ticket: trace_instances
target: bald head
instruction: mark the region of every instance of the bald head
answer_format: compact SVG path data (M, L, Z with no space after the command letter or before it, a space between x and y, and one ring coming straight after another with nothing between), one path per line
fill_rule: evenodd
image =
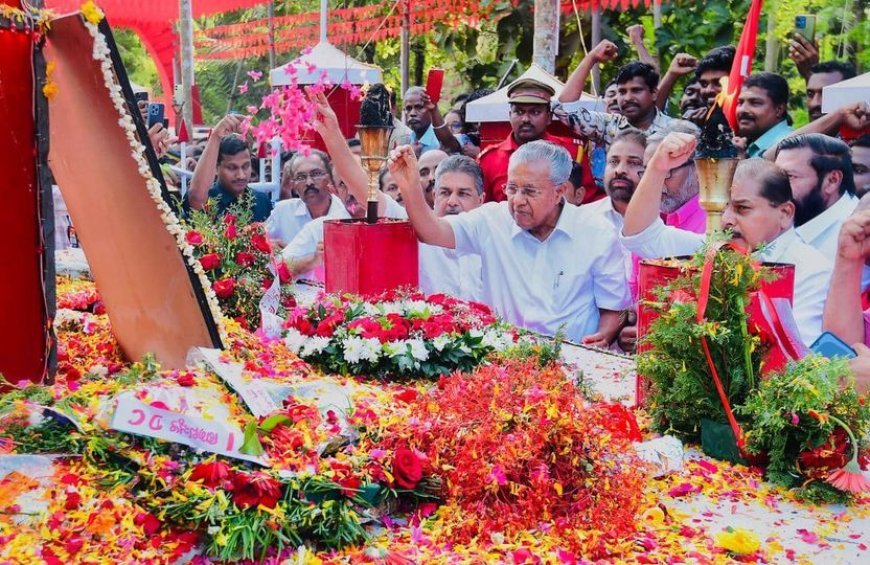
M425 198L430 207L434 207L434 203L435 171L439 164L448 157L447 153L441 150L433 149L422 154L418 161L418 169L420 177L421 188Z

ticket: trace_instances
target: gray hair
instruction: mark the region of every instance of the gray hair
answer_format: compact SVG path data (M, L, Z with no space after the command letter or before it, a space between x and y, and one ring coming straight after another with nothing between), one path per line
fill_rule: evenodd
M325 152L312 148L310 150L310 154L307 155L300 151L294 154L291 158L285 165L285 167L290 167L288 172L292 175L295 175L295 169L299 161L308 158L316 158L321 161L323 167L329 178L330 182L334 184L333 169L329 156Z
M451 155L440 162L435 171L435 185L436 189L441 185L441 177L446 173L454 172L466 174L474 180L474 185L478 195L483 194L484 186L482 171L477 162L469 157L462 155Z
M701 129L696 125L690 121L679 119L675 119L664 128L661 130L647 136L647 145L659 144L669 133L675 132L693 135L698 138L701 133Z
M568 181L572 169L573 161L568 152L565 148L551 142L542 140L536 140L521 145L511 156L509 162L509 170L517 165L538 162L547 162L550 167L550 179L551 183L558 186Z
M405 91L403 99L408 97L416 94L418 95L426 93L426 88L419 86L412 86Z

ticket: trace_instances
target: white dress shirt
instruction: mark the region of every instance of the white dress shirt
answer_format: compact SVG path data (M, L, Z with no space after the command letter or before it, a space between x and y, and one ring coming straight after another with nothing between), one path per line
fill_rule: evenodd
M419 284L421 291L426 294L443 293L465 300L482 301L480 256L468 255L460 257L452 250L419 243ZM323 241L323 224L327 217L315 219L304 225L297 235L282 251L282 257L286 260L298 260L306 258L315 253L318 243ZM407 219L407 210L386 194L385 216L398 219ZM320 267L296 277L308 280L323 280L324 270Z
M565 205L552 233L542 242L517 225L510 214L507 202L485 204L469 212L445 218L452 226L456 241L456 252L461 256L472 252L481 256L483 302L487 303L509 322L544 334L555 335L561 328L568 339L577 341L597 331L600 317L599 309L619 311L631 302L625 278L623 259L616 232L606 220L581 211L578 207Z
M266 223L267 232L270 238L279 240L288 244L299 232L305 224L309 223L313 219L307 206L301 198L292 198L277 202ZM326 218L341 219L347 219L351 217L340 198L332 193L329 207L325 216Z
M481 260L479 255L471 254L458 256L454 250L419 243L419 286L421 291L427 295L439 293L470 301L483 301L481 271Z
M837 250L839 233L843 223L854 211L860 199L845 192L833 205L811 220L796 228L797 233L804 242L817 249L832 262L835 258Z
M612 198L608 196L597 201L587 204L581 205L580 209L585 212L597 215L605 219L608 223L612 225L618 235L621 233L624 225L624 218L613 206ZM632 280L633 262L631 252L620 245L623 254L625 266L625 275L627 280Z
M802 241L793 227L781 234L760 253L755 252L760 261L793 264L795 269L793 316L798 327L803 343L809 347L822 332L822 316L832 271L832 263L817 250ZM645 259L694 254L705 243L705 235L687 231L665 225L659 217L644 231L632 236L621 235L620 240L627 249Z

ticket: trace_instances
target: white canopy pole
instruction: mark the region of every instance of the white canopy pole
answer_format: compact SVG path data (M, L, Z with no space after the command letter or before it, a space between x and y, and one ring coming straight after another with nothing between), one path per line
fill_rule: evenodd
M321 0L320 21L320 42L323 43L327 41L327 8L328 0Z

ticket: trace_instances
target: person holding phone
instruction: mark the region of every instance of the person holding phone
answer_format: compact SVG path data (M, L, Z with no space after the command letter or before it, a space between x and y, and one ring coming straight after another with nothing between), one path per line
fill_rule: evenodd
M461 149L460 143L448 128L441 115L436 104L423 87L414 86L408 89L404 97L404 116L406 125L411 129L411 142L418 154L435 149L441 149L448 153L459 153Z

